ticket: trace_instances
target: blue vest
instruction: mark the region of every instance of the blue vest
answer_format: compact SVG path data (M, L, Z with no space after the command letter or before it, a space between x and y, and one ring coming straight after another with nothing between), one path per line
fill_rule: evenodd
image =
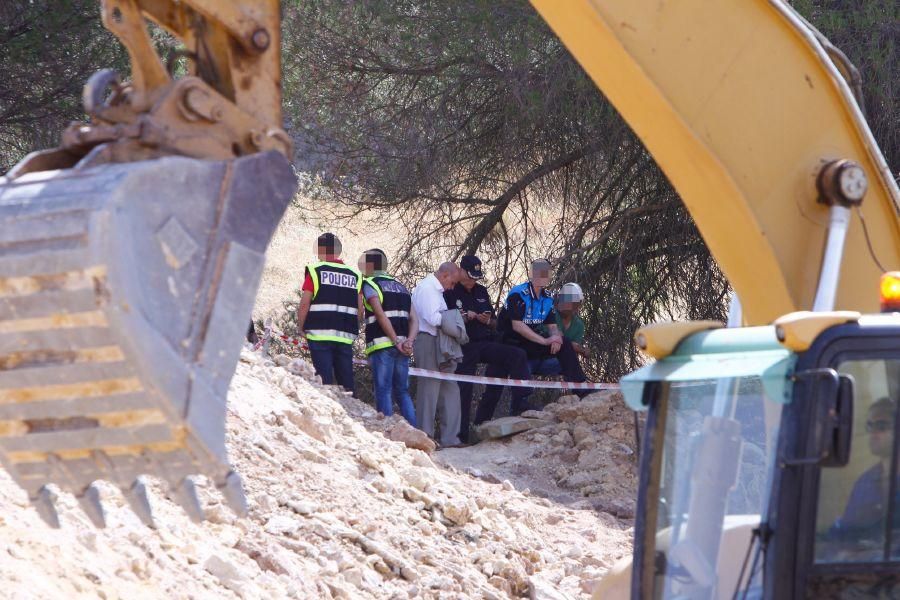
M518 295L525 301L526 311L522 319L523 323L536 330L543 324L554 307L554 302L552 297L544 290L538 298L533 298L530 287L530 282L526 282L513 287L508 294L506 304L507 312L509 309L509 300L512 296Z

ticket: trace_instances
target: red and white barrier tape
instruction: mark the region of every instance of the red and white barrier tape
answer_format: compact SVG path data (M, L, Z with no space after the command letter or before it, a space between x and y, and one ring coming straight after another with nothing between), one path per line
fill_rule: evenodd
M620 386L614 383L599 383L585 382L581 383L562 381L530 380L510 379L505 378L448 373L413 367L409 367L409 375L441 380L499 385L518 387L543 388L569 390L618 390ZM309 350L306 340L290 337L268 326L266 333L266 337L261 340L257 347L268 337L277 337L285 342L299 347L304 350ZM352 363L363 366L368 366L368 361L354 358Z
M418 368L410 366L408 374L434 379L499 385L518 387L543 388L571 390L619 390L619 384L585 382L581 383L562 381L530 380L510 379L505 378L447 373Z

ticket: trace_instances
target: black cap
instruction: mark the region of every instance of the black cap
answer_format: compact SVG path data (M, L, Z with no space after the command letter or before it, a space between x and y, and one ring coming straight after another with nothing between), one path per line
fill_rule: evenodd
M482 279L484 276L482 270L482 264L479 258L473 255L465 255L460 261L460 267L473 279Z

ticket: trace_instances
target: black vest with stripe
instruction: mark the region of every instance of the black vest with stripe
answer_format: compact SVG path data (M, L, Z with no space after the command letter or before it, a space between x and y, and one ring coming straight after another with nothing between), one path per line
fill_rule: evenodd
M359 330L358 315L358 296L362 282L361 273L353 267L338 263L321 262L306 266L313 282L314 291L310 309L304 324L304 330L308 339L312 341L327 341L352 344L358 335Z
M377 291L379 301L397 336L407 337L409 333L409 314L411 303L411 294L400 282L387 275L378 275L364 280ZM365 307L366 327L365 325L366 354L394 345L377 321L374 313L368 301L365 301Z

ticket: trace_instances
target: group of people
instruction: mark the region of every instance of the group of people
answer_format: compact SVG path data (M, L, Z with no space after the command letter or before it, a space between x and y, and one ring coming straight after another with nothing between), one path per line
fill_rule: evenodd
M403 417L435 439L435 418L440 418L440 444L448 448L469 442L473 384L423 376L418 380L415 404L408 391L410 357L414 357L416 367L430 371L473 375L481 362L487 365L486 375L528 380L533 374L562 375L566 381L585 382L579 356L589 355L583 343L585 325L577 313L584 294L576 283L565 284L555 298L550 294L551 265L544 259L532 262L529 280L511 289L498 316L481 280L484 276L480 259L472 255L464 256L459 263L445 262L410 290L389 274L386 254L378 248L365 251L355 267L341 261L341 244L335 235L326 232L317 239L318 262L306 266L297 318L298 329L307 342L315 371L326 384L336 383L354 392L352 346L364 324L365 350L371 369L377 410L389 417L396 402ZM491 420L504 386L489 385L479 403L474 423ZM512 387L512 414L519 414L528 408L529 387Z

